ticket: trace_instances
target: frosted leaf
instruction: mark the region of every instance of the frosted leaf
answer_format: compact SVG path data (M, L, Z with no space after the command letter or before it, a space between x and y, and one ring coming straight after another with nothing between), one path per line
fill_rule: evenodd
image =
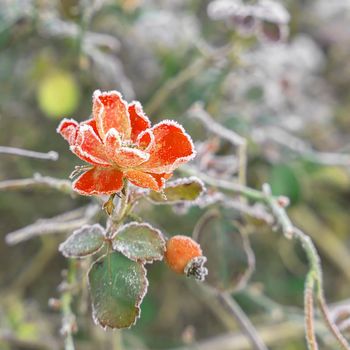
M73 232L73 234L67 238L64 242L59 245L59 250L65 257L70 258L76 258L88 256L94 254L99 251L102 247L104 243L104 235L105 231L103 227L97 223L93 225L84 225L79 229Z
M132 222L121 227L117 232L113 240L113 249L120 252L130 259L135 261L152 262L155 260L162 260L165 250L165 241L161 232L150 225L146 223Z
M167 183L162 193L150 191L149 198L152 202L159 204L173 204L185 202L193 202L199 199L205 190L205 186L201 180L195 177L188 178L183 178Z
M146 276L146 270L142 264L131 260L116 251L111 254L104 256L93 264L88 274L90 291L92 302L93 321L104 329L114 329L127 328L134 325L140 314L140 305L147 291L148 283Z

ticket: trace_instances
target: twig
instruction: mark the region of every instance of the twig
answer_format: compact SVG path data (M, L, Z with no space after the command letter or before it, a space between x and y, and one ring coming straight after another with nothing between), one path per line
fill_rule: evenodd
M232 130L228 129L224 127L220 124L215 121L204 108L202 102L196 102L189 110L189 115L194 118L198 119L207 129L221 138L226 140L236 147L237 147L237 154L239 162L239 168L238 175L239 179L239 184L244 185L246 184L246 177L247 155L247 144L246 139L238 134Z
M67 180L58 179L46 176L42 176L39 174L35 174L33 178L22 179L6 180L0 182L0 191L6 191L27 190L48 188L52 188L61 191L61 192L73 195L74 193L72 189L71 182Z
M180 71L178 75L170 79L163 85L158 90L150 101L145 108L148 114L152 114L158 111L160 108L174 92L176 90L195 77L204 69L214 61L222 59L226 57L232 49L232 47L229 46L216 50L203 57L197 59L186 67L184 70Z
M206 183L211 186L222 189L227 191L231 191L238 194L243 195L249 199L257 201L265 202L265 198L261 191L256 190L251 188L231 181L214 178L202 172L198 171L190 166L184 165L178 170L185 173L189 175L197 176Z
M277 345L281 349L281 341L284 341L286 345L294 339L298 339L303 333L304 329L303 324L300 322L285 321L274 324L265 325L257 329L265 343L271 346ZM170 349L173 350L214 350L251 350L251 345L246 336L239 333L229 333L227 334L211 338L198 343L192 346L186 346Z
M273 225L274 217L264 208L262 204L249 205L240 201L234 200L226 196L224 196L222 201L221 202L224 207L231 208L248 215L255 218L263 221L269 225Z
M50 160L57 161L59 156L58 153L54 151L50 151L46 153L39 152L33 151L17 148L12 147L0 146L0 153L21 156L39 159Z
M349 345L346 339L344 338L339 329L332 320L330 316L330 313L323 294L323 290L319 289L317 299L319 307L328 327L333 334L336 339L337 339L343 350L347 350L349 349Z
M310 161L320 164L331 166L341 166L350 167L350 155L348 154L328 152L320 152L316 151L308 144L304 141L297 137L289 133L281 128L274 126L270 126L265 128L261 128L253 131L253 138L255 138L258 143L264 142L267 138L278 144L300 155L304 158Z
M77 325L75 316L71 309L71 305L73 297L72 292L72 286L76 281L76 266L77 262L73 260L70 260L66 279L63 283L62 287L63 289L61 297L62 322L61 333L64 337L65 350L75 350L73 335L77 330Z
M183 167L188 174L199 176L205 182L210 185L234 192L245 196L250 199L264 202L270 206L272 212L286 237L290 239L293 238L297 239L301 244L308 258L310 269L310 274L315 280L314 282L316 286L318 302L321 309L323 318L327 326L343 350L350 350L350 346L345 338L341 334L338 327L333 323L331 321L323 294L323 290L322 269L321 269L319 256L315 247L310 237L292 224L283 206L279 203L278 198L272 196L270 188L268 184L264 184L262 192L255 190L223 180L211 178L211 177L201 173L200 175L194 169L187 167Z
M309 350L318 350L318 346L315 334L314 323L314 278L311 271L308 275L305 282L304 299L305 321L306 338L308 347Z
M219 300L237 321L240 327L249 339L253 348L256 350L268 350L264 343L260 336L248 318L240 307L232 298L229 294L225 293L219 293L217 297Z
M65 222L62 222L61 215L48 219L43 220L43 219L38 220L36 223L32 224L18 230L12 232L6 235L5 239L7 244L12 245L28 240L36 236L58 233L62 233L76 229L89 222L99 209L98 205L93 205L88 207L83 217L73 220Z
M235 146L240 146L245 144L246 142L245 138L236 133L232 130L226 128L220 124L215 121L204 108L202 102L195 102L192 106L188 111L190 117L197 119L210 131L222 138L226 140Z

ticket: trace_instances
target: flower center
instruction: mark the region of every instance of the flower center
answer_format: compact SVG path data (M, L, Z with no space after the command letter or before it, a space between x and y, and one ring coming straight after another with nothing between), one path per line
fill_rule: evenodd
M124 140L121 142L121 146L124 147L135 148L137 147L135 143L134 143L130 140Z

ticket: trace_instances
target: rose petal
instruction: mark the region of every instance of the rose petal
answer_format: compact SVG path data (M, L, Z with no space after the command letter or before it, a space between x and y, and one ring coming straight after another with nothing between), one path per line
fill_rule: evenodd
M87 124L83 124L79 126L79 127L74 145L71 145L71 151L83 160L92 164L96 165L109 166L110 164L109 159L105 151L104 145L102 143L100 139L96 134L91 126Z
M154 173L171 173L180 165L189 161L194 158L196 152L195 152L193 143L189 135L184 130L182 126L174 121L166 120L156 125L151 129L155 138L154 143L149 151L150 155L150 159L139 168L143 170Z
M108 156L112 162L112 160L116 151L120 148L122 143L120 135L116 129L112 128L107 133L105 139L105 151Z
M110 194L118 192L122 189L123 185L123 174L121 171L111 168L96 167L79 176L73 183L73 189L81 194L85 195L104 194Z
M91 126L98 137L101 139L101 136L100 138L99 132L97 128L96 121L92 118L90 119L89 119L80 123L80 125L82 125L86 124Z
M103 92L96 90L93 95L93 116L96 121L97 128L99 132L100 137L104 140L106 134L111 128L115 128L125 139L129 139L131 131L130 121L128 112L127 108L127 104L122 98L121 94L117 91Z
M117 165L123 168L128 168L137 166L143 163L149 159L149 154L138 149L134 148L124 147L119 148L114 154L113 158L113 162Z
M160 189L162 189L164 187L166 180L170 179L171 178L173 174L171 173L160 173L162 174L149 173L156 181Z
M152 190L156 191L160 191L164 185L166 179L172 176L172 174L156 174L146 173L141 171L135 170L129 170L124 174L129 181L135 185L139 187L152 189Z
M130 104L129 105L128 109L130 118L131 128L131 139L134 143L135 142L139 134L150 127L151 125L150 121L146 115L144 113L142 107L140 103L136 101L135 101Z
M57 132L61 134L64 139L71 145L75 142L77 131L79 125L75 120L71 119L66 119L66 118L62 120L57 128Z
M146 129L138 135L136 142L136 144L138 147L146 152L150 152L148 151L153 147L155 140L154 133L153 135L152 129Z

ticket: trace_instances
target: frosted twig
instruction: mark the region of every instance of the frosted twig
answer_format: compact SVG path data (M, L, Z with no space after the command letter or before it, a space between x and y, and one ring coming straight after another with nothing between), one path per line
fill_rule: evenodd
M281 128L273 126L268 126L270 127L260 128L253 131L252 135L256 142L261 143L270 140L300 155L304 158L310 161L324 165L333 166L341 166L350 167L350 154L341 153L325 152L319 152L315 150L306 142L284 130Z
M58 153L54 151L50 151L46 153L39 152L28 150L13 147L1 146L0 147L0 153L21 156L39 159L50 160L56 161L59 157Z
M58 179L46 176L43 176L39 174L35 174L33 178L21 179L16 179L10 180L0 181L0 191L9 191L39 189L52 188L63 192L69 194L74 194L72 189L71 182L67 180Z
M233 131L224 127L220 124L215 121L203 107L203 102L196 102L188 111L189 115L193 118L197 119L210 131L222 138L226 140L235 146L240 146L245 144L246 140L242 137Z
M96 214L100 207L96 205L92 205L87 207L83 217L68 221L62 221L62 215L48 219L41 219L34 223L18 230L12 232L6 235L5 239L7 244L12 245L25 241L34 237L44 235L57 233L61 233L74 230L89 222L94 215Z
M239 183L244 186L246 182L247 152L247 146L246 139L233 131L233 130L228 129L223 126L215 121L203 107L203 102L196 102L189 110L190 116L199 120L207 129L221 138L226 140L236 147L238 148L237 154L239 162Z
M165 103L175 90L179 89L182 86L195 77L206 67L216 61L220 60L225 59L232 50L232 46L225 46L225 47L215 50L203 57L199 57L191 63L185 68L177 75L170 79L163 85L160 88L154 95L150 101L145 108L146 112L150 115L158 111L163 104Z
M310 271L306 279L305 285L304 296L305 323L306 336L308 348L310 350L318 350L318 346L315 334L314 323L314 283L315 281L312 275L312 272Z
M251 323L249 319L240 307L230 295L226 293L219 293L218 298L221 303L227 311L229 311L232 315L237 321L240 327L249 339L254 350L268 350L266 346L258 333L255 328Z

